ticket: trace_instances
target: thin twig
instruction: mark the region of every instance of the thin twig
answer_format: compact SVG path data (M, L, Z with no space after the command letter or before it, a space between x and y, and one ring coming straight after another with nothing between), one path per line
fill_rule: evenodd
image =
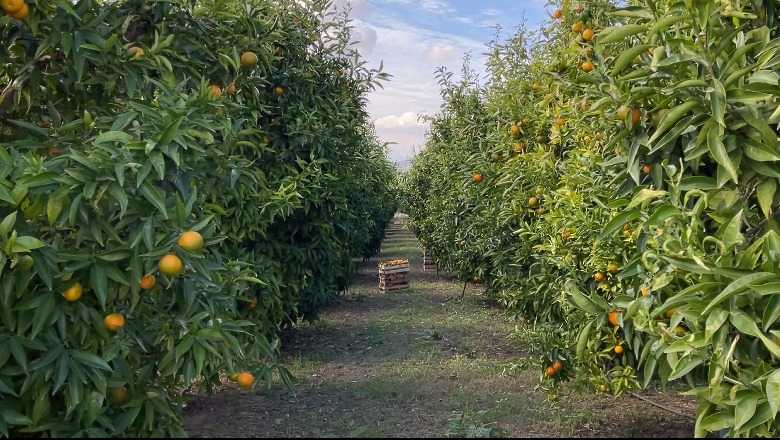
M685 414L676 410L657 403L652 401L647 398L642 396L635 393L630 393L630 395L646 402L650 404L659 408L678 415L689 419L695 421L695 417L688 414Z

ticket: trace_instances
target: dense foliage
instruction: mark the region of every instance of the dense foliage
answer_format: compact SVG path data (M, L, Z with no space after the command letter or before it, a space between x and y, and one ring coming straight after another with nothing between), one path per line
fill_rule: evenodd
M364 95L388 75L368 69L349 43L349 23L343 14L328 13L326 2L246 1L78 0L4 0L0 28L0 85L0 361L0 436L181 436L182 389L197 385L210 390L226 372L244 386L281 380L290 386L290 373L274 363L277 331L286 323L315 317L320 307L347 287L354 268L353 257L372 255L394 211L394 169L367 123Z
M516 336L542 349L538 360L543 386L551 391L558 383L572 379L583 388L619 394L654 382L683 381L700 400L696 435L723 430L733 437L778 435L780 402L780 228L777 222L780 102L778 1L651 0L615 6L607 1L563 1L552 4L550 22L535 34L522 28L510 41L490 43L489 79L479 85L472 74L455 83L448 72L439 72L445 104L433 121L426 149L416 157L405 180L405 208L420 239L434 251L438 263L466 279L479 278L493 295L529 325L519 326Z

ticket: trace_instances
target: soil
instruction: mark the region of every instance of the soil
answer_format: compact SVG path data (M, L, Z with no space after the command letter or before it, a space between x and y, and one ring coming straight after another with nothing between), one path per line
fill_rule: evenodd
M298 379L294 395L277 385L268 390L241 390L230 383L213 395L199 394L191 398L185 409L185 429L191 437L409 437L476 436L618 438L692 438L696 401L676 393L645 389L641 396L684 415L668 412L633 396L614 396L565 392L560 402L550 403L542 391L535 391L539 373L530 371L508 374L507 364L523 356L522 347L515 346L506 339L515 325L497 305L484 296L480 286L469 284L461 300L463 285L447 274L421 270L422 252L412 233L404 228L405 220L399 215L387 234L382 251L373 261L361 263L349 293L324 310L318 322L304 323L282 333L281 361ZM410 259L412 286L407 290L381 294L377 286L377 262L400 258Z

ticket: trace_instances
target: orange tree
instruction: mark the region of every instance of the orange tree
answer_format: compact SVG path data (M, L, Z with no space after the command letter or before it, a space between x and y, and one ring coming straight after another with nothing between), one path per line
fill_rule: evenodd
M427 148L416 160L405 182L431 178L429 193L408 185L405 204L424 242L438 242L439 262L466 275L485 268L489 291L533 325L522 328L517 335L538 348L542 382L549 387L573 377L576 383L619 394L659 377L662 382L684 379L702 402L697 413L697 435L727 429L732 436L777 436L778 351L776 286L777 279L776 164L778 159L777 12L775 1L741 4L703 1L677 2L659 0L616 9L606 2L562 2L549 25L527 40L524 28L505 44L492 43L491 80L485 87L470 89L488 117L485 136L465 146L439 126L462 105L445 94L444 112L434 120ZM480 238L470 253L482 256L478 262L456 252L472 244L441 231L459 214L459 228ZM482 187L471 193L446 193L450 180ZM467 116L446 124L464 128L484 122ZM462 198L461 213L440 198ZM421 172L437 162L441 171L426 178ZM495 154L518 154L506 162L491 161ZM479 173L484 178L466 182L470 173ZM506 238L509 226L518 239ZM459 157L448 157L453 145Z
M4 45L0 55L0 243L0 436L181 436L182 389L195 385L210 390L225 372L246 387L278 377L290 387L291 375L274 361L277 329L299 317L311 319L325 302L347 286L353 257L369 250L394 212L393 170L366 123L363 95L386 75L368 70L348 47L349 27L345 16L326 16L324 4L299 5L273 1L215 2L132 0L119 2L40 0L26 2L27 14L11 12L0 17Z

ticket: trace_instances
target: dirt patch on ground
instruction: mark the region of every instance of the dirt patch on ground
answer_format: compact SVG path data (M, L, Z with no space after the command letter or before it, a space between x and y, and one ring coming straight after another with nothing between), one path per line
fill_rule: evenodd
M299 379L295 395L275 387L270 390L244 391L230 385L214 395L195 395L185 409L185 428L191 437L441 437L447 434L479 433L517 437L657 437L692 438L695 401L673 393L641 392L648 399L690 416L672 414L633 396L567 395L555 405L547 401L543 393L534 391L538 378L532 371L505 375L507 361L521 357L523 352L506 340L514 324L506 319L503 312L482 294L482 287L468 283L464 300L460 299L463 285L447 274L421 270L421 251L413 235L400 222L392 227L379 257L363 264L348 295L325 310L319 321L290 328L282 334L282 361ZM378 292L376 262L398 258L409 259L412 266L412 289L385 294Z

